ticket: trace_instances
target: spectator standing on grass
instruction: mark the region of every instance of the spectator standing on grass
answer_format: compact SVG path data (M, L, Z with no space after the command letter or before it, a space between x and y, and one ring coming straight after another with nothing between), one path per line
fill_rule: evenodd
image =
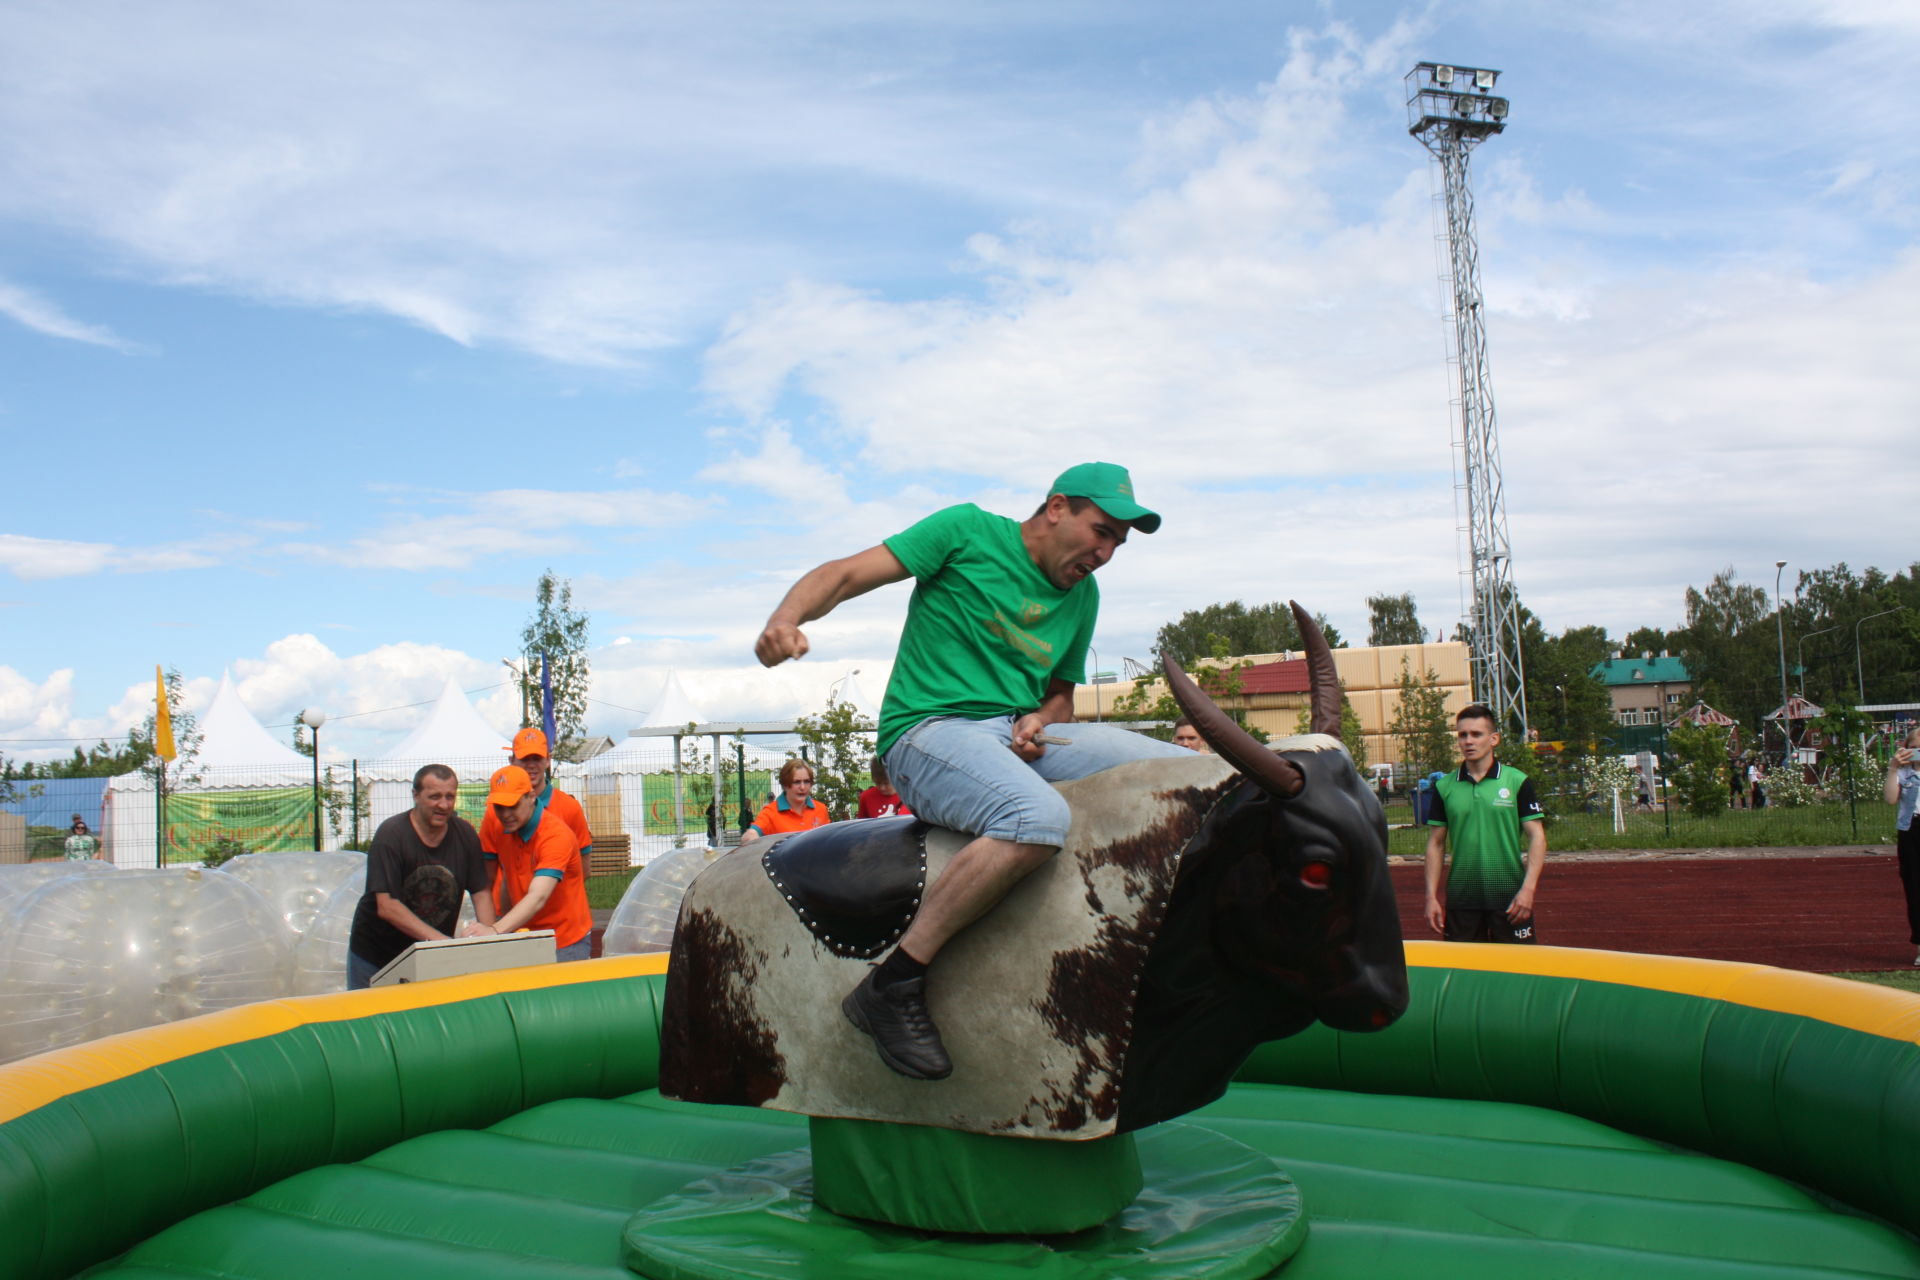
M1456 737L1463 761L1459 771L1437 778L1427 822L1431 830L1425 854L1426 916L1430 927L1447 940L1536 944L1534 901L1547 850L1543 811L1527 775L1494 759L1501 738L1491 708L1473 703L1456 717Z
M1902 747L1895 752L1884 782L1883 799L1896 806L1897 858L1906 904L1911 943L1920 949L1920 821L1915 820L1916 803L1920 803L1920 728L1906 734ZM1920 951L1916 951L1913 963L1920 967Z
M1749 809L1757 809L1765 807L1766 799L1763 784L1764 772L1759 760L1756 758L1748 764L1747 775L1749 787Z
M69 834L64 841L64 853L66 861L85 861L97 859L99 855L99 840L90 833L88 825L80 814L73 814Z

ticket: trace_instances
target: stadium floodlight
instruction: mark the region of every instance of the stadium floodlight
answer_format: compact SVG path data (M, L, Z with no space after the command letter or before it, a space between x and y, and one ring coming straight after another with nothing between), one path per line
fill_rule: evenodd
M1441 273L1449 304L1450 358L1458 377L1460 487L1464 492L1463 577L1471 577L1471 666L1474 698L1492 708L1500 729L1525 739L1528 725L1517 594L1514 584L1480 283L1468 155L1485 138L1505 131L1507 99L1477 96L1468 88L1441 88L1459 77L1483 94L1495 85L1499 71L1420 62L1407 76L1409 130L1437 159L1443 187L1435 201L1444 205L1448 261Z

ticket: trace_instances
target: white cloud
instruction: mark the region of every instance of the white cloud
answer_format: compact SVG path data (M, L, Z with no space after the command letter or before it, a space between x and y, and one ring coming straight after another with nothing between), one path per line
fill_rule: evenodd
M35 580L89 575L103 572L134 573L203 568L220 563L219 552L240 545L236 540L134 547L56 539L46 539L16 534L0 534L0 567L22 579Z
M137 345L122 339L106 327L77 320L69 316L57 305L22 287L0 281L0 313L31 330L54 337L107 347L127 353L138 351Z
M1084 204L1094 142L1067 158L1027 123L1040 112L1068 131L1103 108L1061 91L1046 68L992 66L949 39L969 20L888 10L556 6L488 9L424 0L395 8L294 2L252 12L191 0L117 8L112 33L59 6L14 6L0 23L0 39L37 52L0 90L0 159L9 173L0 211L99 240L142 275L286 302L392 313L461 344L505 343L570 363L618 366L662 349L797 258L824 267L860 257L837 217L793 217L780 226L746 214L816 183L831 189L834 208L875 203L874 234L901 235L872 198L929 209L953 195L1032 207ZM991 79L994 95L960 91Z
M1400 32L1373 44L1297 39L1291 61L1258 97L1185 107L1148 138L1155 185L1071 250L1010 234L975 237L967 266L989 282L982 298L893 301L833 283L797 283L737 314L708 360L708 390L790 455L820 459L850 435L868 472L974 474L1031 494L1064 462L1095 455L1131 463L1144 498L1168 512L1168 528L1103 571L1107 631L1141 637L1181 610L1228 598L1299 598L1363 635L1366 593L1415 589L1429 624L1452 623L1457 597L1448 397L1426 177L1410 154L1405 177L1356 210L1349 182L1353 103L1375 110L1380 67L1405 60ZM1886 453L1920 415L1920 388L1905 350L1920 327L1920 255L1911 250L1844 276L1815 277L1788 231L1775 231L1777 253L1654 266L1605 253L1608 237L1644 233L1582 189L1548 190L1525 152L1476 169L1493 372L1519 588L1550 624L1676 622L1682 588L1761 545L1813 564L1874 559L1842 524L1785 516L1781 495L1890 513L1903 505L1907 479Z
M698 519L711 503L693 495L638 490L600 491L504 490L471 495L389 488L394 505L465 508L447 515L400 515L371 534L344 544L296 543L284 548L291 553L320 562L358 567L420 571L464 568L489 555L555 555L582 545L574 530L656 530Z

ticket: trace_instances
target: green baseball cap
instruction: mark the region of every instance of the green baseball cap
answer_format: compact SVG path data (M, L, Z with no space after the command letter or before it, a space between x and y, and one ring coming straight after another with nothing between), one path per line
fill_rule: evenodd
M1113 517L1127 521L1142 533L1151 534L1161 525L1161 515L1137 503L1128 470L1120 465L1104 462L1089 462L1070 467L1055 480L1047 493L1089 499Z

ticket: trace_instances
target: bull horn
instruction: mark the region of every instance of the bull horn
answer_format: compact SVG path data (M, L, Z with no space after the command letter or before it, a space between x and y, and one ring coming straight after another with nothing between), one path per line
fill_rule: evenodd
M1192 681L1170 655L1162 654L1163 670L1175 699L1200 734L1224 760L1271 794L1287 798L1297 795L1304 786L1305 776L1297 766L1263 746L1217 706Z
M1311 732L1337 737L1341 734L1341 689L1331 651L1321 629L1310 615L1296 601L1289 601L1302 639L1310 676Z

